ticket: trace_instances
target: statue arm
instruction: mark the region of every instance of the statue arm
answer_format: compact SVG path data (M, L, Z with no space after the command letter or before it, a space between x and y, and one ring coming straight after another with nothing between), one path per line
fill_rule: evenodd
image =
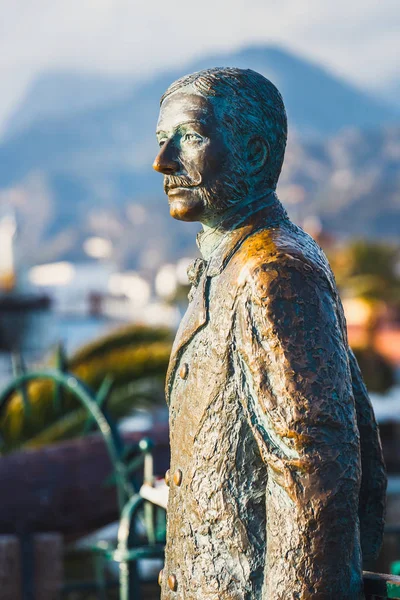
M356 406L358 427L360 434L362 473L360 496L359 511L362 551L364 569L371 570L378 555L382 543L385 515L387 479L379 432L372 405L357 362L353 352L349 348L349 359L351 371L353 391Z
M339 325L335 300L325 279L301 261L287 256L274 262L261 265L246 280L238 309L234 354L237 365L239 393L249 422L268 470L268 483L266 492L267 520L267 544L264 598L337 598L353 600L361 597L361 563L357 509L361 473L359 440L346 343Z

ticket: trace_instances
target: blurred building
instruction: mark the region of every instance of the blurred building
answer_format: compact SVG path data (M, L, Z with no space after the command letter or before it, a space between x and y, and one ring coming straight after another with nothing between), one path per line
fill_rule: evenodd
M17 224L15 216L13 212L8 212L0 218L0 292L8 292L14 289L16 282L15 247L15 240L17 228Z

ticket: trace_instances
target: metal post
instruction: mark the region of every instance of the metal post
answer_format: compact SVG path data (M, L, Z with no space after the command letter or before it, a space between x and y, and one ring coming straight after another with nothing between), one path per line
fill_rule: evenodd
M20 538L21 564L22 595L23 600L35 600L35 581L34 572L35 564L34 545L32 535L29 533L25 533Z
M61 589L63 581L63 539L61 534L53 533L46 533L42 534L35 534L34 539L35 563L35 600L59 600L61 597Z
M155 544L156 540L155 531L154 521L155 513L155 508L153 504L147 501L144 505L144 515L149 544ZM144 483L153 486L154 482L154 463L153 456L151 452L146 452L144 459Z
M142 600L141 586L140 581L137 560L133 561L122 561L119 566L120 572L120 600Z
M0 592L2 600L22 600L21 567L21 560L20 545L18 537L14 535L0 535Z
M96 592L98 600L107 600L106 585L104 569L104 556L100 553L95 553L94 558L94 563L96 586Z

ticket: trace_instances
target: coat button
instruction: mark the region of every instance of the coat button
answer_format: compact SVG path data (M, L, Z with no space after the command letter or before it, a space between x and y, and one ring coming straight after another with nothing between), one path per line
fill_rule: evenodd
M176 591L178 586L177 583L177 579L175 575L170 575L168 578L168 585L171 591Z
M189 367L187 363L183 363L181 367L180 366L179 374L180 378L184 380L187 378L189 371Z
M158 583L160 587L162 585L163 575L163 570L160 570L158 577Z
M181 485L182 479L182 471L179 469L177 469L174 474L173 477L173 481L175 485L179 487Z
M165 474L165 482L168 487L170 484L170 470L168 469Z

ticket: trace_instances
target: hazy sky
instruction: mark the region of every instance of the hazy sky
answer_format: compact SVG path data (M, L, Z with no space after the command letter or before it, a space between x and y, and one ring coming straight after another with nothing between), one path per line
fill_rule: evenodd
M0 0L0 123L22 95L28 84L37 73L47 69L68 68L116 73L149 74L155 70L187 62L196 56L218 50L228 50L252 43L278 44L308 57L360 85L378 87L396 77L400 77L398 70L400 17L399 0L172 0L166 1L154 0Z

